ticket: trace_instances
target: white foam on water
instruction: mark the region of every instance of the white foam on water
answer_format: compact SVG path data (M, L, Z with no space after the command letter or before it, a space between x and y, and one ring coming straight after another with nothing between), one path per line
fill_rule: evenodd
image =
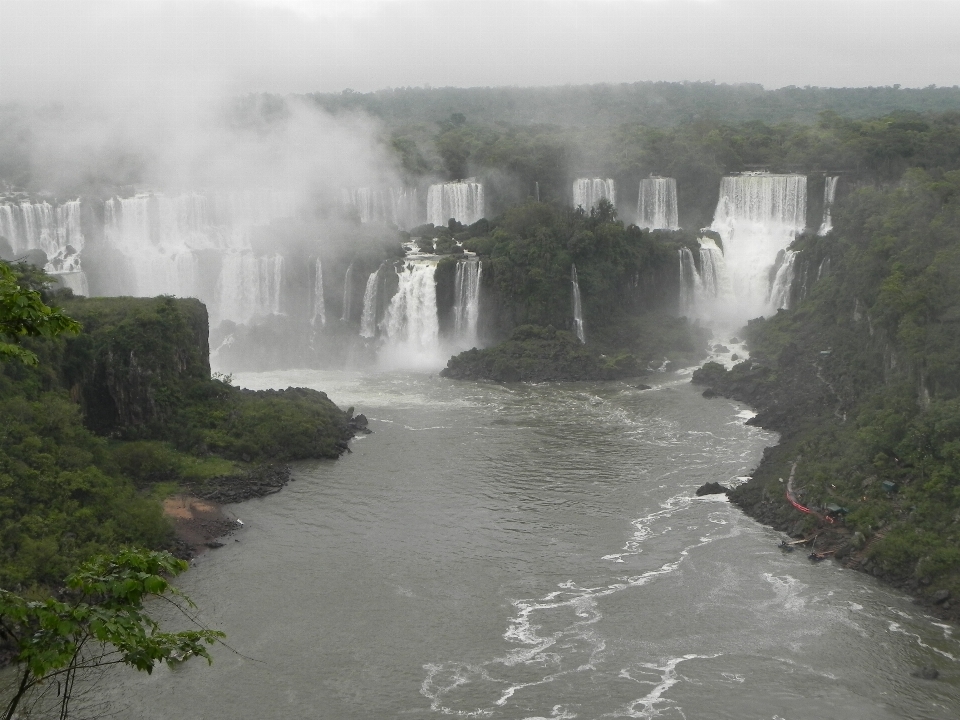
M921 637L917 634L904 629L899 623L892 621L889 623L888 630L891 632L901 634L913 638L919 646L932 651L952 661L957 662L957 657L949 652L932 646L924 642Z
M688 654L681 657L672 658L660 665L649 663L642 663L637 666L641 672L646 672L660 676L657 680L640 679L633 676L629 667L620 671L620 677L644 684L650 684L654 686L645 696L632 701L617 714L621 716L635 718L650 718L659 717L664 709L673 708L683 717L682 709L672 701L662 696L682 679L675 670L680 663L695 659L714 659L721 654L707 655Z

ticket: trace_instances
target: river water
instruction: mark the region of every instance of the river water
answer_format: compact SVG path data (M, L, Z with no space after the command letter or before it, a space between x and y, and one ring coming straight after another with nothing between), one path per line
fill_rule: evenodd
M147 674L118 673L111 704L121 718L421 720L446 716L514 719L611 717L809 719L957 718L960 714L960 641L905 597L830 562L811 564L803 553L781 554L778 534L744 516L721 497L695 498L695 489L707 481L734 482L749 472L776 435L744 425L751 413L730 400L704 400L687 376L663 374L655 389L642 391L620 382L504 386L448 381L428 374L359 374L293 371L236 375L239 384L257 389L301 385L325 390L336 403L367 414L374 433L351 442L352 452L339 460L299 464L293 482L279 494L229 508L245 525L222 549L205 554L178 582L199 605L203 621L226 632L232 649L216 648L212 667L197 661ZM910 671L926 664L940 668L937 682L911 678Z

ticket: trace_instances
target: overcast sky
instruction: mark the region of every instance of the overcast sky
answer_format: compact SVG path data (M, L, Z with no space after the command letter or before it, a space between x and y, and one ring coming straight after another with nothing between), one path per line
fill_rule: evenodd
M549 85L653 80L761 83L768 88L790 85L856 86L900 84L913 87L960 84L960 2L881 0L734 0L530 1L400 0L343 2L295 0L0 0L0 100L103 99L188 98L216 91L311 92L410 86Z

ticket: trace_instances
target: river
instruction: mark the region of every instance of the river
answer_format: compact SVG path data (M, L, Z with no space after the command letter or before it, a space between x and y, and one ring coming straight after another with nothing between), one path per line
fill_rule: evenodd
M428 374L291 371L237 374L234 381L251 388L306 386L324 390L340 405L367 414L373 434L355 439L343 459L297 464L294 482L277 495L229 507L245 525L224 547L200 557L178 583L199 604L202 621L227 633L230 648L216 647L212 667L198 660L152 674L119 673L108 696L118 716L154 720L304 718L339 720L427 719L447 716L514 719L631 717L764 719L768 720L946 718L960 717L960 643L950 628L927 616L906 597L861 574L778 550L779 535L745 516L721 496L697 498L694 490L707 481L735 483L753 468L776 435L744 424L751 412L731 400L705 400L685 375L661 374L651 391L620 383L580 383L508 386L447 381ZM942 676L937 682L913 678L909 672L922 665L936 665Z

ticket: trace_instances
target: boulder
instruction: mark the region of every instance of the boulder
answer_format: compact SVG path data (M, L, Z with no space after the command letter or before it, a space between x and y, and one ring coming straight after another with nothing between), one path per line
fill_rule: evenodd
M939 676L939 671L934 666L924 666L919 668L918 668L911 672L911 676L929 680L936 680Z
M931 597L932 601L936 604L940 604L945 602L949 599L951 595L950 590L946 589L942 589L933 593Z
M697 496L701 496L719 494L725 494L729 492L729 489L716 482L710 482L712 483L707 483L697 489L696 494Z

